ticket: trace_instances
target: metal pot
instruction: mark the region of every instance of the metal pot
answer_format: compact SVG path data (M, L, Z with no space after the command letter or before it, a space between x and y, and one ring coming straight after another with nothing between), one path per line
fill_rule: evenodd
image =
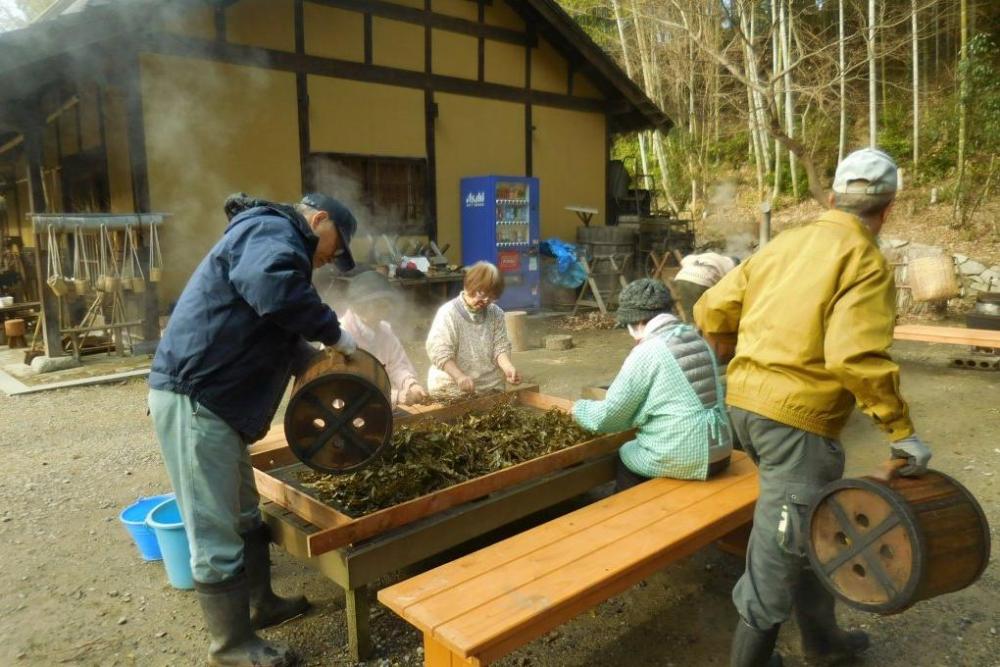
M974 309L976 313L988 315L1000 315L1000 293L983 293L978 296Z

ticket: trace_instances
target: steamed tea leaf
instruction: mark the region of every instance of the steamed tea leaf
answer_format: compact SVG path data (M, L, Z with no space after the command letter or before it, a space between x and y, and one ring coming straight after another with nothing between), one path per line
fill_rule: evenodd
M372 466L356 473L336 476L306 470L298 475L303 486L320 500L354 516L366 514L575 445L591 438L590 433L576 425L571 416L558 410L544 412L503 401L486 410L470 413L453 422L443 422L431 417L396 428L390 443Z

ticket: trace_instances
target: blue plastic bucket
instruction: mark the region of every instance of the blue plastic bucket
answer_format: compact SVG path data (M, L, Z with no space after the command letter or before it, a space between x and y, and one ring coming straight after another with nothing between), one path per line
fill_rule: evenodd
M146 518L153 509L167 500L174 498L174 493L149 497L141 497L136 502L122 510L119 516L121 522L125 527L135 543L143 559L147 561L156 561L162 558L161 551L154 533L146 524Z
M146 521L148 526L154 531L161 550L168 580L173 587L180 589L194 589L194 584L190 564L190 553L186 534L175 498L162 503L150 512Z

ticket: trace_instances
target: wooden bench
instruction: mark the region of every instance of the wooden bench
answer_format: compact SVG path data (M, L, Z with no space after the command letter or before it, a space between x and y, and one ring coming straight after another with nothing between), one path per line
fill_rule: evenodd
M424 633L425 665L432 667L489 664L601 602L625 590L669 564L693 553L750 521L758 492L757 471L743 452L734 452L733 463L727 471L707 481L654 479L378 592L378 600Z
M986 348L1000 348L1000 331L984 329L971 329L959 327L950 327L919 325L897 325L894 330L894 339L899 340L964 345Z

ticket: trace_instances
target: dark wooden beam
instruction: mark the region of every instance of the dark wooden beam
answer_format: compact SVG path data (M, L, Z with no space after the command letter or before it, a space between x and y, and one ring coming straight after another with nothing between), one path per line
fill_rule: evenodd
M43 150L45 126L45 117L38 100L23 102L20 127L24 141L24 155L26 165L30 213L44 213L48 211L48 203L46 199L43 181ZM46 274L48 262L48 249L45 244L47 239L36 229L35 238L35 277L42 308L42 335L46 355L50 357L65 356L60 331L61 300L52 291L47 291Z
M477 79L481 82L485 80L485 39L482 35L478 35L477 67ZM481 0L479 0L477 8L478 10L478 22L481 26L485 24L485 6Z
M322 57L164 34L148 36L140 43L143 50L164 54L204 58L228 63L377 83L449 93L520 103L528 103L582 111L604 113L608 104L602 100L571 97L567 95L454 77Z
M605 129L604 172L604 179L605 199L604 203L605 219L605 225L609 225L613 222L617 223L617 220L613 221L610 219L614 209L614 203L610 187L612 141L610 120L606 115L605 120L606 125Z
M307 0L316 4L348 10L364 12L366 14L458 33L521 45L525 44L528 37L525 32L432 12L430 8L419 9L397 4L383 0Z
M223 6L216 6L214 10L214 19L215 39L218 41L226 41L227 37L226 8Z
M307 74L303 72L296 72L296 92L298 135L300 159L300 168L301 190L304 195L311 186L310 165L309 161L311 150L311 134L309 106L308 83ZM304 54L305 50L304 15L303 0L295 0L294 9L295 52L300 55Z
M151 211L143 104L141 86L141 74L138 54L131 54L127 67L124 85L126 105L126 133L129 162L132 184L134 211L138 213ZM159 339L159 320L158 283L148 281L143 296L142 334L147 352L152 353L152 347Z
M371 65L373 62L373 19L371 13L365 13L363 21L363 38L364 60L365 64Z
M425 187L425 217L428 235L431 240L438 241L437 205L436 142L436 121L438 113L438 107L434 97L434 90L429 87L424 87L425 142L426 164ZM424 39L424 60L425 64L424 73L430 77L432 73L432 27L425 24ZM431 0L424 0L424 8L426 12L431 12Z
M525 131L525 175L529 177L533 176L533 114L532 105L529 100L525 105L524 127ZM532 46L528 45L525 49L525 71L524 76L525 86L525 90L530 93L532 84ZM534 28L529 24L528 30L534 35Z
M110 183L110 168L108 155L107 136L105 117L105 109L104 100L105 90L103 86L95 82L94 84L95 92L95 101L98 123L101 157L102 155L104 179L101 185L103 189L104 200L108 202L110 211L111 194Z

